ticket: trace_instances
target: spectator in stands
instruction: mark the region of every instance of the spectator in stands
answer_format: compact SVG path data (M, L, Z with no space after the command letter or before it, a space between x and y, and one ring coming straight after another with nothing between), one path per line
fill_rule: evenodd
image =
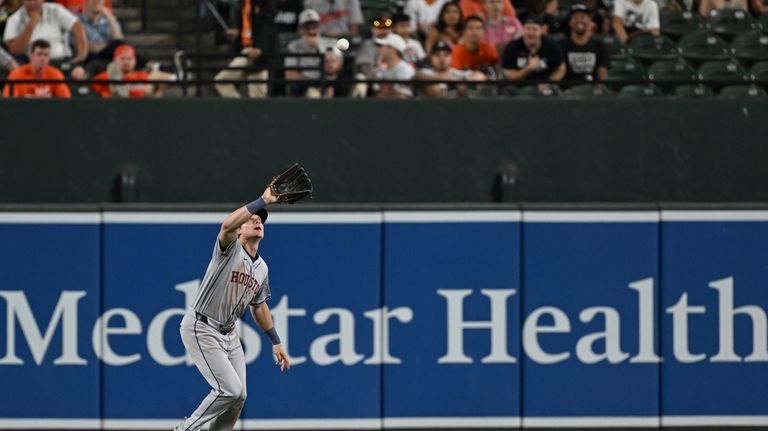
M516 16L512 17L507 17L502 14L503 0L485 0L485 41L489 43L496 48L497 52L502 51L504 47L509 42L522 36L522 24Z
M80 79L85 78L85 71L81 64L86 60L88 53L88 43L84 28L75 15L59 4L53 3L43 3L43 0L23 0L23 6L9 18L4 33L4 40L11 53L17 56L24 56L30 48L30 41L41 39L47 40L50 44L50 60L55 63L62 64L67 61L74 67L71 72L73 78ZM70 32L74 37L76 53L73 57L69 44L69 36Z
M486 18L486 8L484 0L459 0L461 10L464 17L474 16L478 16L482 18ZM502 10L502 15L509 18L517 17L515 9L509 0L501 0Z
M406 47L405 42L398 34L390 33L387 37L374 40L379 46L379 52L380 66L373 73L372 79L399 81L404 81L411 80L415 74L414 67L403 60ZM412 89L410 85L402 83L384 83L374 86L375 96L381 98L409 98L413 96Z
M291 54L315 54L312 56L292 57L288 55L285 59L285 78L290 81L311 80L321 80L322 57L327 49L335 46L335 39L322 37L319 30L321 16L314 9L306 9L299 15L299 32L302 37L288 44L287 51ZM318 85L314 83L295 83L288 86L288 94L295 96L304 96L310 85ZM290 69L292 67L311 68L302 70Z
M452 47L458 42L461 36L463 17L460 7L456 3L450 2L446 2L440 11L435 27L428 33L425 43L425 49L428 55L437 41L442 41Z
M763 14L767 14L768 12L768 2L761 0L750 0L750 6L754 14L758 16Z
M149 72L136 70L136 53L134 48L126 43L117 47L114 51L114 61L107 66L107 70L95 76L93 81L137 81L156 80L169 81L173 80L173 75L160 71ZM127 98L143 98L149 95L161 98L165 86L152 84L141 83L111 84L95 82L91 85L93 90L104 98L116 97Z
M318 12L321 16L320 23L320 34L329 37L354 36L359 34L360 26L363 22L362 10L360 5L359 0L304 0L304 7L307 9L312 9Z
M448 0L408 0L404 8L404 12L411 17L411 33L417 35L420 39L424 39L431 29L432 30L438 18L440 10Z
M108 60L112 58L116 47L124 43L123 40L124 36L120 25L111 10L105 4L105 0L86 0L84 12L78 17L85 30L88 41L89 54L87 62L94 59L104 60Z
M699 7L699 13L706 17L713 11L724 9L736 9L743 10L748 13L749 8L748 0L700 0Z
M0 34L3 34L8 18L14 13L18 10L21 5L21 0L0 0Z
M19 66L13 56L0 46L0 69L11 71Z
M602 40L591 36L591 30L594 25L591 12L582 4L577 3L571 6L569 14L569 23L570 33L568 37L561 40L560 44L566 66L565 81L581 81L586 82L601 81L605 79L610 61L607 49Z
M60 4L70 10L73 14L78 15L84 13L87 8L87 0L53 0L57 3ZM105 0L104 4L107 9L111 12L113 8L112 4L112 0Z
M432 97L453 97L466 95L467 91L467 86L462 84L458 84L458 82L472 81L481 82L487 79L485 74L481 72L468 70L458 70L451 67L452 57L452 48L444 42L440 41L435 44L429 58L430 62L429 67L419 69L414 79L421 80L432 80L457 81L457 84L439 83L427 84L423 86L421 91L425 95Z
M459 70L473 70L480 71L492 77L496 77L496 68L499 62L499 56L495 48L490 44L484 40L484 24L483 19L477 16L470 16L465 21L463 27L463 36L459 44L454 46L452 56L452 67Z
M419 63L427 57L420 41L413 37L411 35L410 17L406 14L402 13L393 14L392 20L393 24L392 31L396 34L402 37L406 44L404 56L405 61L412 64Z
M15 69L8 76L8 81L3 92L4 97L25 98L71 98L71 91L65 83L25 83L13 84L12 81L31 80L65 80L62 72L49 64L50 58L51 46L49 42L41 38L32 42L29 63Z
M536 18L541 21L545 31L545 33L550 34L561 33L561 24L559 18L559 7L558 0L528 0L528 6L525 18Z
M653 0L615 0L613 12L612 25L618 39L625 43L633 36L648 33L655 35L660 35L660 24L659 9L657 3Z
M393 24L392 19L387 15L381 15L373 18L371 22L371 38L366 40L359 46L355 60L355 72L365 75L362 78L369 75L378 62L378 47L374 40L380 38L385 38L390 34Z
M327 48L324 55L323 72L322 81L319 86L310 87L307 92L307 97L316 98L340 98L349 97L351 90L351 82L343 76L343 67L344 57L342 52L337 47Z
M509 80L518 81L544 80L557 81L561 80L567 71L563 61L561 49L555 41L543 34L543 22L538 17L529 17L524 21L522 38L509 43L505 48L502 55L502 65L504 77Z

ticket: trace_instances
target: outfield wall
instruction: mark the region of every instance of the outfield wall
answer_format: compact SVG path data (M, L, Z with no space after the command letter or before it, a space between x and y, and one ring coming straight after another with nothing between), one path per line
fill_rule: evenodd
M766 316L768 305L768 210L520 211L512 207L502 210L274 212L270 217L261 251L270 267L272 313L295 367L283 375L274 366L266 339L248 317L240 328L247 361L249 398L243 411L242 429L289 429L657 427L715 425L768 427L768 339ZM209 388L186 358L177 330L184 308L191 304L211 253L223 212L124 212L95 210L82 212L0 212L2 278L0 296L0 429L170 429L199 404Z
M316 185L313 201L320 203L489 202L496 198L509 202L768 202L768 169L764 168L768 155L768 102L756 100L460 100L426 101L338 100L334 101L185 99L181 100L22 100L0 101L0 191L0 203L92 203L109 202L198 203L242 202L259 192L272 176L293 161L305 164ZM494 193L493 185L503 177L502 187Z

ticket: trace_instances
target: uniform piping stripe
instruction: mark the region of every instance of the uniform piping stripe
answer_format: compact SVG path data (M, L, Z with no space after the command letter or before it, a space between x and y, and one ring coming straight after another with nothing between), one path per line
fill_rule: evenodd
M218 394L207 408L203 412L198 419L187 427L185 431L186 431L193 427L207 412L215 403L219 398L221 394L221 388L220 383L213 372L213 371L205 356L202 348L200 344L198 336L197 331L198 318L196 316L194 327L194 331L197 345L200 350L201 354L213 377L217 384L218 388Z

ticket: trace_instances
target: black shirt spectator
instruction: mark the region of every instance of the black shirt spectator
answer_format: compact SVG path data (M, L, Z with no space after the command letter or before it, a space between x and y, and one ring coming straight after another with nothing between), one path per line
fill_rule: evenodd
M565 69L561 49L555 41L543 34L540 20L530 18L525 21L523 28L523 37L508 44L503 51L501 62L505 78L511 80L547 80L558 81L562 79L565 74Z
M571 7L568 21L570 30L568 37L564 38L560 43L566 65L565 81L577 81L590 82L603 80L607 74L609 63L609 55L603 42L590 36L594 25L590 11L583 4L576 4Z

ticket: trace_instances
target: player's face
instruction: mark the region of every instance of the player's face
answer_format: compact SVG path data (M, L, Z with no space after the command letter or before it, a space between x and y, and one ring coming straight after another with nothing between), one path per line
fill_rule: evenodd
M252 238L257 238L261 239L264 238L264 225L259 215L253 215L250 219L243 224L240 229L240 234L241 238L247 239Z
M42 69L49 64L50 52L50 48L44 48L36 47L30 56L30 63L33 70L38 70Z
M129 73L133 71L135 67L136 63L136 58L128 52L117 57L115 60L118 66L122 73Z

